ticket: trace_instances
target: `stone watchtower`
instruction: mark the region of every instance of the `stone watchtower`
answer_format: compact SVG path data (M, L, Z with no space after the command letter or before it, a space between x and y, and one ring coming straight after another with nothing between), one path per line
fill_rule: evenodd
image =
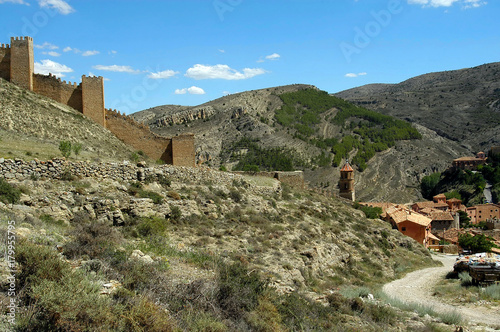
M353 201L355 200L354 177L354 171L348 161L346 162L340 171L340 178L339 183L340 193L340 197L342 197Z
M33 41L32 37L11 37L10 53L10 82L11 82L27 90L33 91L33 78L34 64Z

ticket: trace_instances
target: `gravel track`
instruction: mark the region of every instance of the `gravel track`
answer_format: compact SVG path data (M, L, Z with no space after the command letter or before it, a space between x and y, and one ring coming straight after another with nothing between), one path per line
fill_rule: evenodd
M385 294L391 297L407 303L414 303L432 307L437 312L442 313L459 312L463 319L475 325L477 324L484 325L498 329L500 332L500 309L492 309L478 306L472 307L458 306L442 303L432 296L433 290L436 284L449 272L453 270L453 265L457 256L441 255L435 255L434 259L441 261L444 265L441 267L428 268L409 273L403 278L384 285L383 290Z

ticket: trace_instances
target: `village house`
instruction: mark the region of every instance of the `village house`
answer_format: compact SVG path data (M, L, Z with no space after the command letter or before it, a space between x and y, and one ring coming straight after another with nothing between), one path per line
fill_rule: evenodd
M466 211L470 219L471 224L478 224L479 222L486 221L490 219L500 219L500 205L496 204L490 204L483 204L477 205L470 207L468 207Z
M459 169L466 170L476 170L479 165L484 165L486 161L486 157L484 152L481 152L477 153L476 157L463 157L453 160L452 166Z
M421 214L431 218L432 222L432 230L435 231L449 229L453 227L457 228L459 224L458 217L456 213L457 220L452 213L448 211L444 211L437 209L429 208L425 208L420 211Z
M412 238L426 247L430 246L430 238L435 238L431 234L431 219L425 216L403 207L394 207L387 210L387 221L388 221L403 234Z

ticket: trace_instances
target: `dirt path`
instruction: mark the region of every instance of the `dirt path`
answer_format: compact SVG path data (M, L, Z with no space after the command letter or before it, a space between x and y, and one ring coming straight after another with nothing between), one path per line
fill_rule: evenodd
M443 303L432 297L433 288L448 272L453 270L453 265L457 256L434 255L434 259L441 261L445 265L442 267L429 268L409 273L404 278L399 279L387 284L383 287L383 291L389 296L408 303L417 303L426 306L431 306L437 312L443 313L456 311L460 313L463 319L473 324L485 325L500 329L500 311L478 306L473 308L462 306L456 306Z

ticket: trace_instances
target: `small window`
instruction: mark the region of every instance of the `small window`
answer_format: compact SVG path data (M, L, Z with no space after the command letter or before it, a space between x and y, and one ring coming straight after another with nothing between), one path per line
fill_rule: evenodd
M406 231L406 227L402 227L401 231L402 229L402 232L405 232Z

